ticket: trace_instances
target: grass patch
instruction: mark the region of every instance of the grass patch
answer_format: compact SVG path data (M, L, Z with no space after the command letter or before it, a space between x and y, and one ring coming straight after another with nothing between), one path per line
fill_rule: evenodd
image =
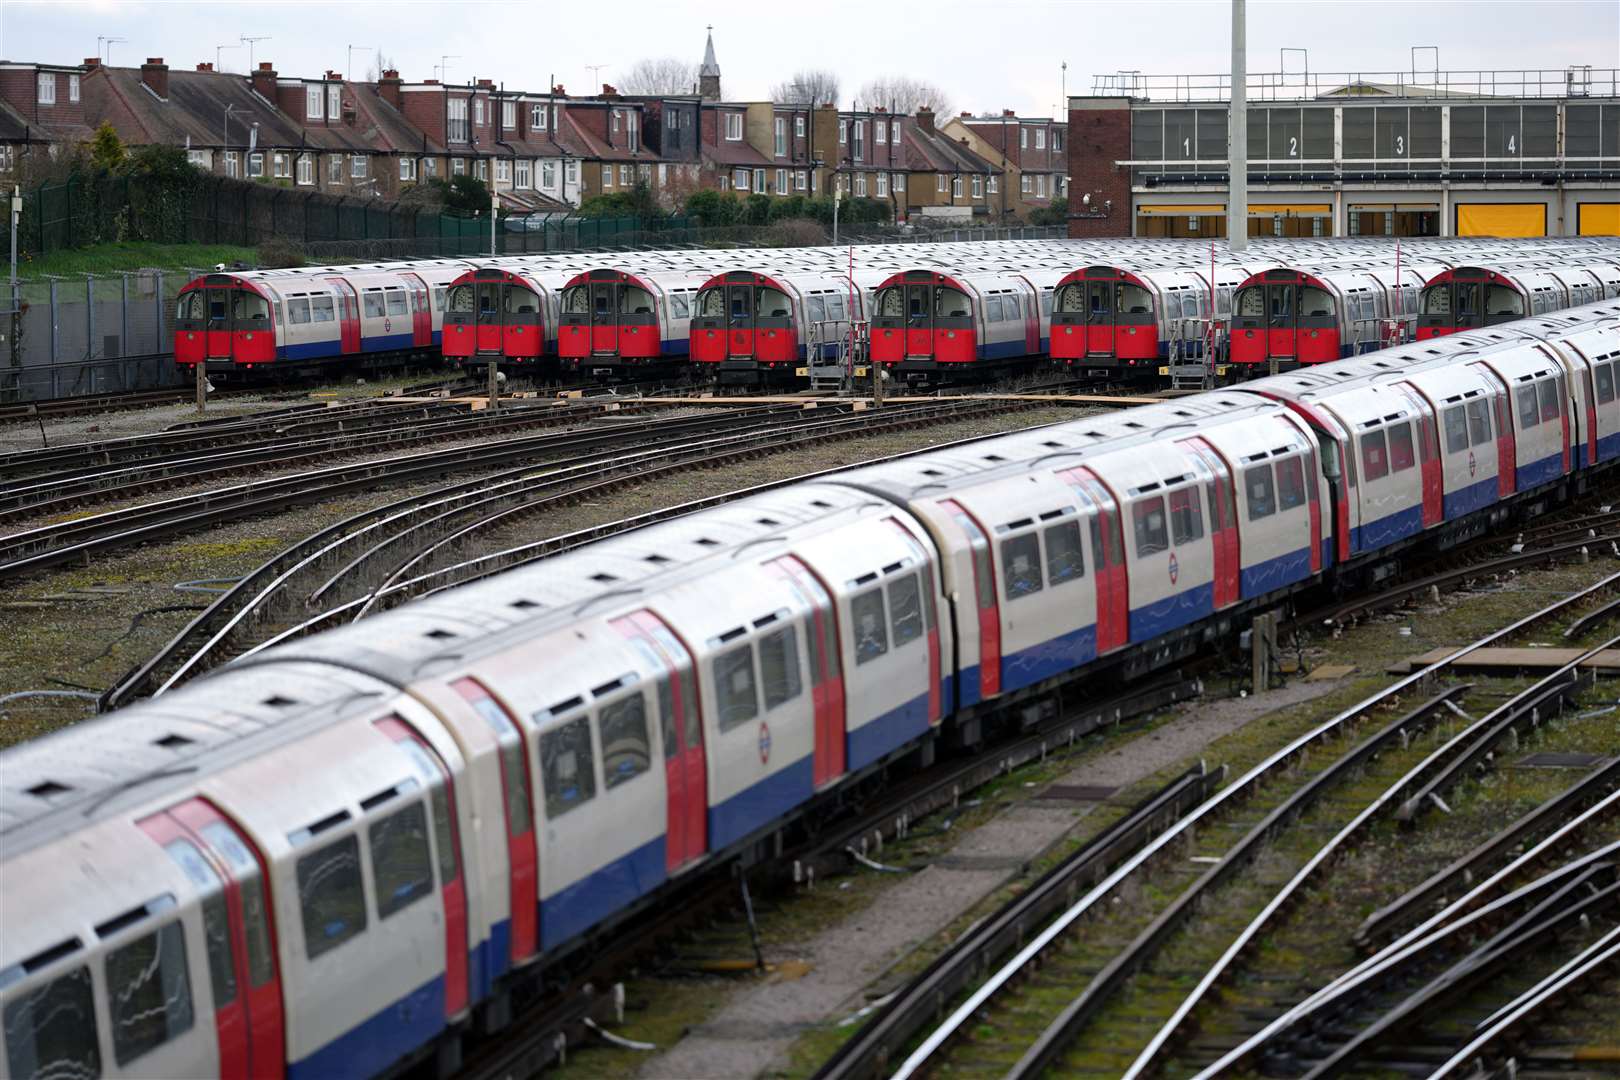
M198 268L210 268L219 263L243 262L253 265L256 261L255 249L248 247L215 244L173 245L150 243L124 242L59 251L19 261L19 276L22 280L39 279L49 276L75 276L147 269L171 270L175 271Z

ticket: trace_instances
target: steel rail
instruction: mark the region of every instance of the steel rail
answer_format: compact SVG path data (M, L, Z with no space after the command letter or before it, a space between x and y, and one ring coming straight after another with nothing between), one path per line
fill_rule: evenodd
M1348 726L1374 707L1427 680L1464 657L1536 623L1595 593L1620 583L1618 573L1501 628L1400 679L1363 702L1341 712L1289 742L1145 846L1061 915L943 1021L893 1074L897 1080L914 1075L991 997L1101 899L1148 862L1154 855L1242 793L1247 793L1279 766L1303 750Z

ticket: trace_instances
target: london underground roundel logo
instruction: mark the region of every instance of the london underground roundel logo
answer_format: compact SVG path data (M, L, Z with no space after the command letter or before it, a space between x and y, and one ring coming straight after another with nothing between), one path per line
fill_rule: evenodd
M1474 452L1470 450L1468 458L1468 463L1470 478L1476 474L1477 462Z
M1169 579L1172 585L1176 584L1179 576L1179 563L1175 554L1172 552L1169 557L1168 566Z
M761 722L758 737L759 756L762 764L768 763L772 742L770 730L766 723Z

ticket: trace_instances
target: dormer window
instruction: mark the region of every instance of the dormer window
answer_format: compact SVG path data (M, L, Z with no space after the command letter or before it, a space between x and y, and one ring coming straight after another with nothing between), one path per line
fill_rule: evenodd
M485 123L485 105L483 99L475 97L473 101L473 114L474 124L482 127Z
M539 104L531 106L530 126L532 130L547 131L547 110L545 105Z
M743 137L743 116L738 113L727 113L726 118L726 125L725 138L729 141L740 141Z
M306 119L321 119L323 115L323 94L322 87L318 85L308 85L306 89Z
M39 105L54 105L56 101L56 86L54 73L39 73L37 81L38 92L37 96Z
M337 84L330 84L327 89L328 104L327 113L329 119L335 120L341 118L341 86Z

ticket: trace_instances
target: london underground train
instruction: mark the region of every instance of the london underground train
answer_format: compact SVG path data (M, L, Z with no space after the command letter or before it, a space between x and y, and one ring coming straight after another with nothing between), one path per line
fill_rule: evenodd
M1317 584L1355 584L1417 545L1444 544L1548 507L1589 485L1620 456L1620 304L1609 302L1265 378L1234 388L948 447L770 491L616 537L245 658L173 692L0 753L0 868L7 890L0 930L0 1052L9 1076L370 1076L426 1060L453 1071L465 1035L508 1025L514 997L568 979L629 918L659 903L693 874L767 855L786 832L833 813L852 787L942 752L964 752L1070 680L1106 671L1149 672Z
M445 358L460 363L495 361L518 368L537 366L542 360L556 360L561 291L583 268L576 264L557 266L516 265L482 266L459 275L448 287L443 320L442 352Z
M1454 266L1436 275L1423 289L1414 337L1420 340L1500 323L1620 296L1620 251L1610 261L1571 265L1517 264L1504 260L1490 266Z
M1050 336L1052 293L1062 274L1056 269L954 273L930 269L909 269L889 277L875 290L870 323L870 355L873 363L885 366L898 378L911 382L943 382L976 380L1030 366L1047 352Z
M792 381L798 368L814 357L826 359L837 355L838 342L849 334L852 323L864 319L868 295L885 274L863 269L858 276L840 275L826 269L771 272L730 269L707 280L697 292L690 328L690 358L696 371L710 370L721 385L756 385Z
M706 278L691 269L643 271L617 268L591 269L573 277L562 291L557 340L558 357L565 370L612 376L635 371L654 371L684 364L689 352L692 301Z

